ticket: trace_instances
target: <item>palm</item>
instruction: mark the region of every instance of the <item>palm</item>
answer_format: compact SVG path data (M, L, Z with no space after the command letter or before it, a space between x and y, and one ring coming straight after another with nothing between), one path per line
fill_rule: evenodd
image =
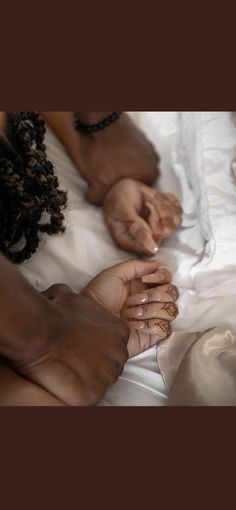
M105 309L114 315L119 315L125 303L130 295L131 283L124 283L118 275L114 274L112 270L107 270L97 276L87 287L84 292L101 304Z

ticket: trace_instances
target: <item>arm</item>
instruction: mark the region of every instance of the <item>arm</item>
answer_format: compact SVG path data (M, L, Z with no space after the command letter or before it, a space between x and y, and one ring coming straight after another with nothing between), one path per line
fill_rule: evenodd
M98 205L102 204L106 194L111 187L122 178L131 178L136 179L147 184L152 184L158 176L158 168L159 158L154 148L144 135L134 124L125 112L117 121L105 129L90 135L85 135L76 131L73 125L73 118L74 112L41 112L41 113L63 143L78 169L88 182L90 186L87 196L89 201ZM92 124L98 122L112 112L77 112L81 121L85 123Z
M0 354L5 357L17 362L19 360L30 358L36 356L47 342L48 331L49 327L48 320L50 316L50 303L26 281L18 271L15 266L0 254L0 306L1 310L0 319Z
M75 162L76 166L80 169L81 160L79 151L78 138L77 134L73 126L73 118L74 112L40 112L43 117L48 124L54 131L58 137L65 147L72 160Z
M171 324L178 313L176 302L178 298L178 289L171 282L171 274L157 262L142 262L133 260L118 265L105 271L99 275L83 290L82 294L96 301L113 315L121 315L128 324L130 329L130 333L128 345L129 356L132 357L151 347L168 336L171 332ZM53 406L64 405L60 401L42 388L16 373L5 361L0 359L0 405L35 405ZM46 292L52 299L56 291L55 286ZM98 376L98 366L94 364L92 368ZM68 297L68 288L63 290L66 291Z
M129 337L129 328L125 323L105 310L91 298L73 293L71 289L65 285L57 285L50 288L43 295L39 293L20 275L15 266L0 255L0 283L1 287L0 300L1 313L0 318L0 355L4 356L15 370L63 403L71 405L85 405L95 403L102 397L109 385L115 382L121 372L128 355L127 344Z
M175 197L159 193L147 186L153 182L158 174L158 157L153 148L141 131L139 131L125 114L116 122L104 130L92 135L85 135L76 132L73 126L73 112L43 112L46 120L53 128L64 144L78 168L90 184L87 195L89 201L98 205L102 203L107 224L116 243L123 249L144 255L154 255L163 241L172 236L175 230L180 226L182 213L180 205ZM79 112L80 118L85 123L95 123L111 112Z
M68 153L72 159L75 163L78 169L82 172L83 167L81 155L79 148L80 143L80 139L73 125L74 112L41 112L41 114L50 127L52 128L65 147ZM112 112L79 112L79 116L82 122L90 124L96 123L98 122L111 113ZM84 176L86 180L86 173Z

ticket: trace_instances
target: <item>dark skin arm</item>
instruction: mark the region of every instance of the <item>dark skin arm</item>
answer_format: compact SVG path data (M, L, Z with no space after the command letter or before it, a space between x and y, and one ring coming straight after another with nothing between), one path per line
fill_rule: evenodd
M62 142L81 173L88 183L87 199L92 203L103 206L104 212L108 227L116 243L123 249L143 255L154 255L163 241L172 236L175 230L181 223L181 208L175 196L170 199L165 195L154 191L150 186L155 180L159 172L158 165L159 159L153 147L144 135L124 112L119 120L107 128L92 135L86 135L76 132L73 123L74 112L41 112ZM112 112L78 112L80 120L87 124L93 124L107 116ZM148 195L150 204L146 204Z
M20 274L15 267L1 255L0 260L0 305L1 309L0 320L0 353L17 372L42 388L60 402L69 405L90 405L95 403L103 396L110 384L114 383L121 373L128 356L127 345L129 337L129 328L124 322L112 315L92 299L86 296L75 294L67 285L57 285L52 287L42 295L35 290Z
M44 118L53 129L65 146L68 152L78 169L89 184L89 189L87 195L87 199L92 203L98 205L102 205L105 195L112 186L122 178L128 178L135 179L150 185L153 184L159 173L158 167L159 161L159 157L154 148L141 131L136 127L127 114L123 113L119 120L105 129L90 135L86 135L76 132L73 125L73 117L75 112L41 112ZM88 124L96 123L113 112L77 112L81 121Z
M149 348L168 336L171 331L171 323L178 313L176 302L178 298L178 290L171 282L171 276L168 270L163 267L157 262L146 262L131 260L108 269L97 276L82 292L83 296L96 301L106 310L114 315L123 317L129 326L130 332L128 347L129 356L132 357ZM48 406L63 405L63 403L43 388L18 373L4 360L0 360L0 405L44 405ZM62 302L73 303L75 296L67 286L53 286L44 294L49 298ZM55 378L55 367L52 366L52 374L47 372L44 382L49 384L51 378ZM101 376L96 365L96 358L90 367L94 374L98 373L98 384ZM85 357L78 362L77 368L82 376L83 364L87 362ZM87 338L88 348L93 350L92 338ZM58 380L57 390L61 391L63 379Z

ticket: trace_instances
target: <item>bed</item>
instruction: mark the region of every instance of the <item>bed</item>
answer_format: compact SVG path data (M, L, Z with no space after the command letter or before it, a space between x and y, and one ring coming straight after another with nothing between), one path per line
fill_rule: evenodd
M99 406L155 406L178 405L236 405L236 239L236 187L231 171L231 163L236 155L236 130L231 112L128 112L133 119L155 144L161 156L162 175L158 184L163 190L175 193L183 205L184 217L182 228L159 250L158 257L173 271L174 279L180 290L180 315L174 324L173 335L165 342L128 362L122 375L115 385L109 389ZM57 282L66 283L79 292L96 274L105 268L130 258L130 254L117 249L105 225L101 209L92 206L84 200L85 183L55 135L48 128L46 141L49 156L53 162L62 187L68 191L69 205L66 212L66 233L56 237L44 238L37 253L21 267L22 273L39 291Z

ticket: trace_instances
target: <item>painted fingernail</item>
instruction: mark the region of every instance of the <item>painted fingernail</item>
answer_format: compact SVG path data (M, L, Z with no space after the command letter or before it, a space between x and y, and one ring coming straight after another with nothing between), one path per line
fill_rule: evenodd
M154 254L155 254L159 251L159 247L157 245L154 241L150 233L148 232L146 232L145 237L144 235L141 241L144 247L150 252Z
M124 309L123 315L127 318L138 318L138 319L143 317L143 309L141 308L130 308L125 310Z
M142 278L142 282L145 283L163 283L165 280L165 275L162 273L157 273L153 274L147 275Z
M130 306L146 303L149 301L149 298L147 294L141 293L134 296L130 296L127 301L126 304L127 307Z
M148 250L150 252L154 254L156 254L159 250L158 246L153 242L143 242L143 244L144 248Z
M133 320L134 321L128 321L128 324L131 330L140 330L145 328L145 323L141 321L137 321Z

